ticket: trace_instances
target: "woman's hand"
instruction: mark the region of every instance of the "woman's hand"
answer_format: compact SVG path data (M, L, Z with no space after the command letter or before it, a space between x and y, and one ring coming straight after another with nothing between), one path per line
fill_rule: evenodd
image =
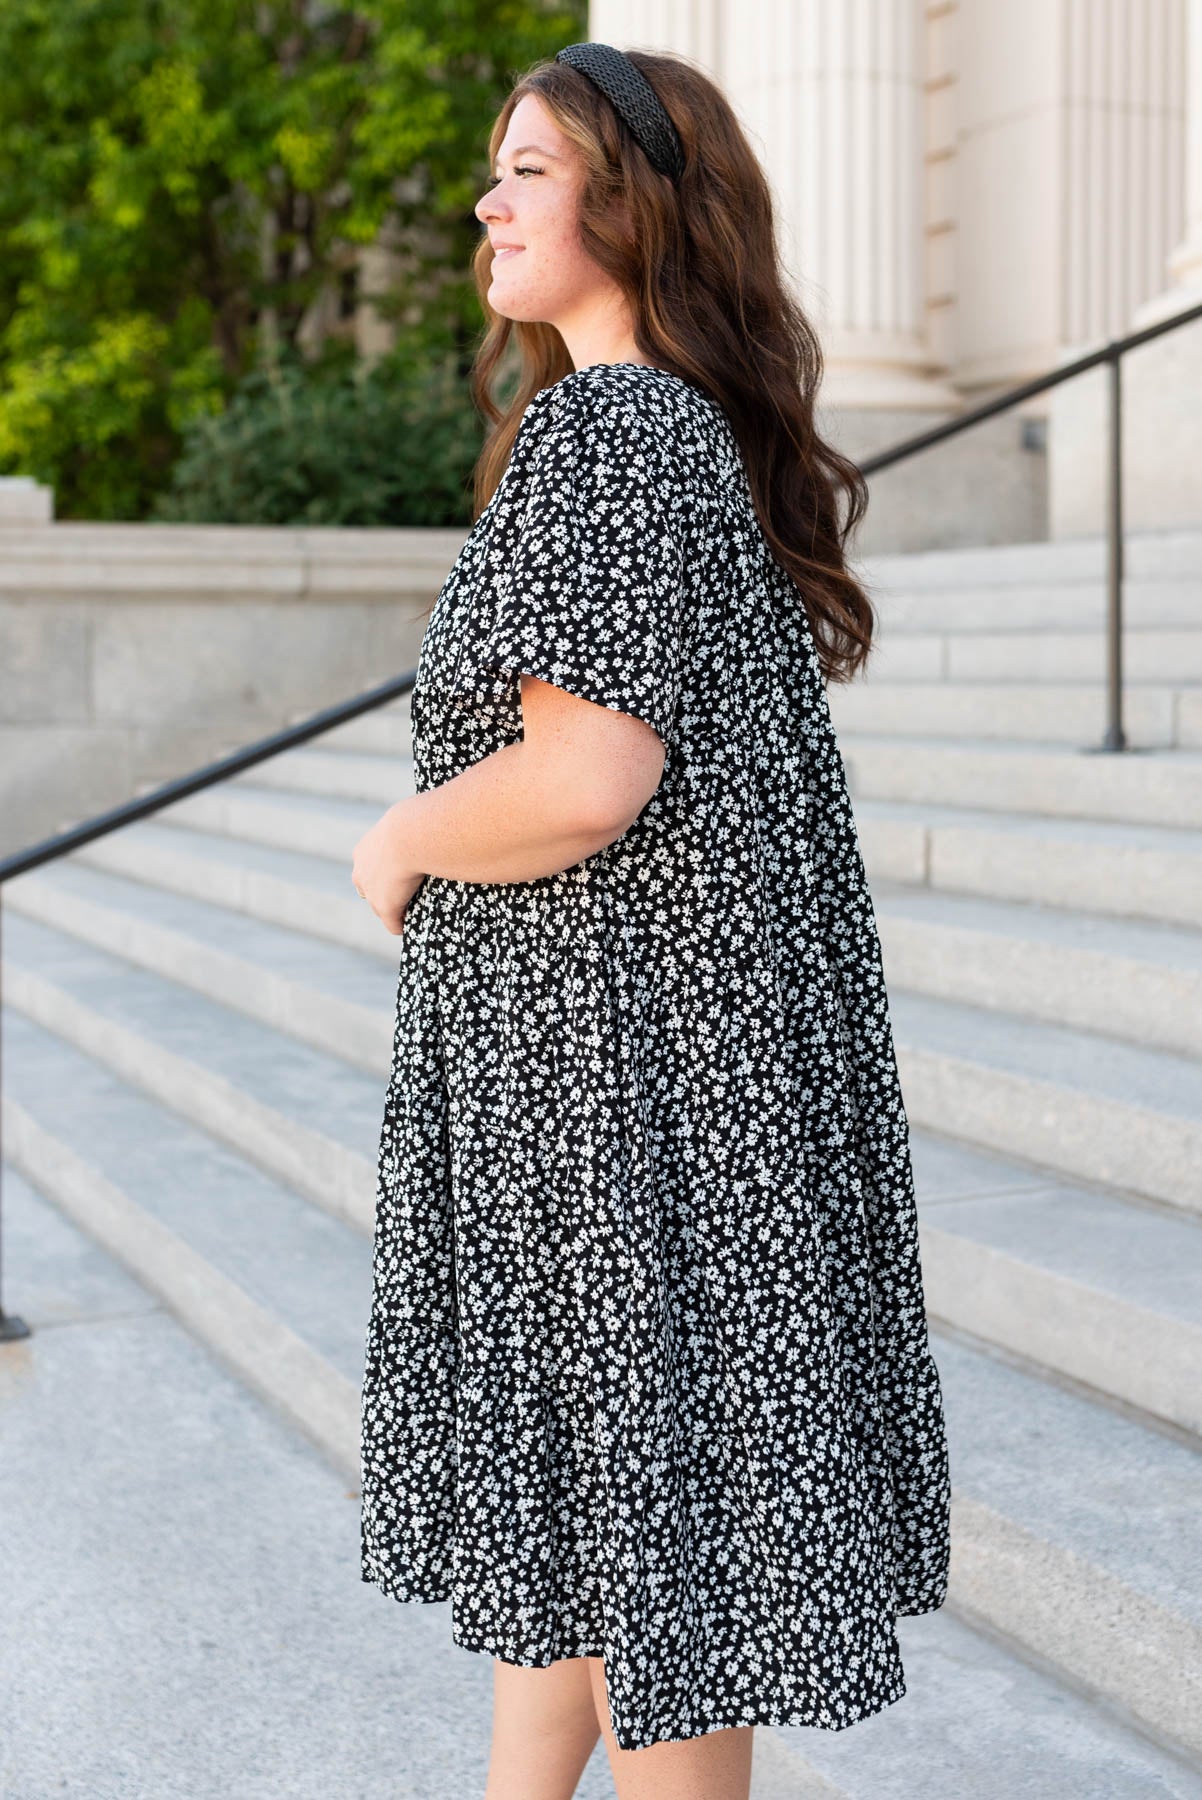
M357 842L353 854L352 882L392 935L402 935L404 917L410 901L425 877L424 873L411 870L406 864L403 847L404 802L398 802Z

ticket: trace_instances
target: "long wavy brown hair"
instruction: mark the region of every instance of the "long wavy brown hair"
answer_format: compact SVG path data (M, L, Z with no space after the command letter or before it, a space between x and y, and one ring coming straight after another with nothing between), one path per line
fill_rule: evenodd
M762 168L727 99L703 70L676 54L626 52L663 101L682 141L686 164L679 182L657 172L603 95L579 70L547 58L520 77L497 117L488 144L491 171L514 107L523 96L535 93L583 159L579 225L584 250L616 283L629 303L636 345L646 358L700 388L721 407L741 449L758 518L774 556L792 579L805 609L825 680L844 682L853 678L871 650L875 616L872 601L845 564L845 544L867 507L868 487L858 467L818 436L813 417L824 362L816 333L786 287L780 266L772 194ZM562 336L550 323L511 321L488 306L493 251L485 232L471 264L487 325L471 369L472 401L492 426L474 470L474 505L479 518L504 473L527 404L538 391L574 371ZM515 335L519 362L516 390L504 407L494 397L497 367Z

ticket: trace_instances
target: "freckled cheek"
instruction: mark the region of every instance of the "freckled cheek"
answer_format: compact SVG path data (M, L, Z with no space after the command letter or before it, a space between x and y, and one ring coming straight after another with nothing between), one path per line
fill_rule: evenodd
M555 248L543 245L538 247L530 246L519 256L511 259L511 267L515 278L524 282L536 282L541 285L558 280L562 272L562 260Z
M572 285L587 273L589 263L578 242L566 235L560 239L543 240L528 264L527 272L552 281L561 286Z

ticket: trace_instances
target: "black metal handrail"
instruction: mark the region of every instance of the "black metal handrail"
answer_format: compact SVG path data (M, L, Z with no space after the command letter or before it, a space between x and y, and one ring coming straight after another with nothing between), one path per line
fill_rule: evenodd
M1108 445L1106 508L1107 534L1107 719L1099 751L1120 752L1129 749L1122 720L1122 590L1123 584L1121 359L1127 352L1202 317L1201 302L1142 329L1111 341L1051 372L1014 387L975 408L874 455L859 465L867 477L910 457L969 428L1103 364L1108 366Z
M1122 589L1123 571L1120 359L1130 350L1202 317L1201 302L1152 325L1116 339L1044 375L1014 387L975 408L866 459L859 466L866 478L1104 363L1109 369L1107 524L1107 725L1099 750L1121 752L1128 748L1122 722ZM0 861L0 896L4 882L297 745L411 690L417 677L416 669L312 716ZM30 1329L20 1317L4 1312L0 1280L0 1342L30 1335ZM0 1215L0 1258L2 1254L2 1219Z
M414 669L348 701L339 703L181 777L176 778L128 802L89 819L23 851L0 859L0 883L74 850L84 844L229 777L410 691L417 677Z

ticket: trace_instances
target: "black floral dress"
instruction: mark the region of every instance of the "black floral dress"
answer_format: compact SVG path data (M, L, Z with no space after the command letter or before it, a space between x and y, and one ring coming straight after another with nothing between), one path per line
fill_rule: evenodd
M950 1485L941 1388L928 1343L909 1146L875 920L819 666L799 597L762 536L736 440L719 405L670 371L623 362L585 366L535 394L502 480L464 545L426 626L412 701L416 788L433 788L522 734L521 671L649 722L668 747L661 784L634 824L603 850L546 878L502 884L426 877L410 904L401 941L397 1019L380 1146L374 1276L362 1409L362 1578L401 1601L450 1601L454 1642L522 1666L604 1655L614 1736L626 1750L754 1722L845 1728L905 1694L895 1616L939 1608L948 1583Z

